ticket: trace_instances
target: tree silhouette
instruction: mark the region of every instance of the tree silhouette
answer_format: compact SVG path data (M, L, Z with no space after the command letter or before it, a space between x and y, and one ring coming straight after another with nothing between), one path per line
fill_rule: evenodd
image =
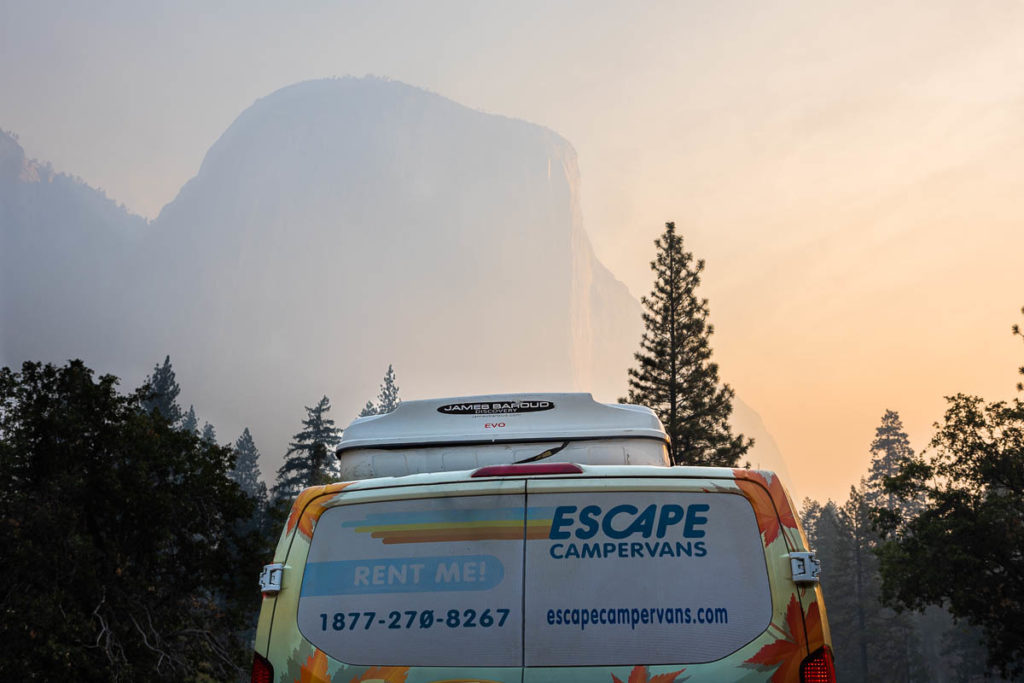
M670 452L672 464L734 466L753 444L753 440L732 433L729 421L734 393L728 385L719 386L718 367L711 359L710 337L714 327L708 323L708 301L695 295L705 263L684 250L682 237L676 234L674 223L668 222L664 234L656 240L657 255L650 265L656 276L654 287L649 296L642 297L644 330L640 351L634 355L638 366L629 370L629 397L619 400L648 406L659 415L671 440Z
M142 402L142 407L148 412L158 411L172 426L178 424L182 417L182 412L176 401L181 389L177 383L170 359L168 354L162 364L156 364L152 375L146 378L145 385L148 389L148 393Z
M923 508L923 501L919 499L904 499L885 489L885 479L896 476L903 465L912 462L916 457L897 411L886 410L870 447L870 452L872 457L865 489L865 498L870 507L883 509L891 513L906 517L916 515Z
M261 473L259 465L260 454L247 426L234 444L234 449L236 456L235 464L229 473L231 477L249 497L264 501L267 495L266 486L261 479Z
M214 426L210 422L205 422L201 434L202 440L210 444L216 444L217 440Z
M254 506L227 474L232 457L230 449L206 443L168 423L158 410L142 410L151 388L125 396L117 393L115 376L96 377L78 360L61 367L25 362L20 372L0 368L0 547L4 548L3 613L18 617L0 619L0 680L154 681L237 680L252 647L241 635L252 618L252 581L249 572L232 569L261 563L253 537L239 532Z
M303 430L294 436L281 468L279 468L274 489L274 498L280 500L289 500L295 497L304 487L329 482L334 456L333 448L340 440L341 430L335 427L335 421L325 415L331 408L329 397L324 396L314 407L306 407L307 417L302 422Z
M198 421L193 405L190 405L189 409L183 416L180 427L181 430L191 434L199 434Z
M389 364L382 383L380 386L376 404L372 401L368 401L362 411L360 412L359 417L389 413L396 409L401 402L399 395L399 388L396 383L396 378L395 373L391 364Z
M886 481L886 488L903 499L925 498L926 506L914 518L882 517L878 527L887 539L880 549L883 600L894 607L920 609L930 605L945 605L953 616L984 629L990 665L998 667L1004 676L1016 677L1024 674L1024 598L1024 559L1020 550L1024 544L1024 403L1020 401L987 403L980 398L961 394L949 398L945 417L932 441L928 460L919 457L903 464L896 477Z

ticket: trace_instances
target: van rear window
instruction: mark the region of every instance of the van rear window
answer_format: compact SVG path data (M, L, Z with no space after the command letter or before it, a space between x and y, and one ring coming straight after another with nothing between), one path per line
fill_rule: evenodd
M752 508L743 496L718 493L606 490L590 492L460 496L353 504L327 509L317 523L304 574L298 613L299 629L308 640L334 658L353 664L424 666L571 666L696 663L722 658L758 636L771 622L771 598L763 548Z
M672 664L713 661L735 651L765 631L771 620L771 595L763 547L752 507L743 496L716 493L646 492L530 493L529 510L543 510L552 521L546 538L527 543L525 594L525 666Z
M380 502L335 507L325 511L317 523L306 565L298 609L299 629L306 638L333 658L352 664L426 666L520 666L522 662L522 603L525 496L519 495L463 496Z

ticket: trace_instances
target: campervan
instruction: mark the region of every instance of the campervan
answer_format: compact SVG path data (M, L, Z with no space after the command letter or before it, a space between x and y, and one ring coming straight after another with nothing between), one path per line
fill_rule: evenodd
M773 473L740 468L670 467L667 434L653 411L639 406L597 403L589 394L531 394L407 401L390 414L358 418L345 430L337 452L342 482L305 489L294 502L273 558L260 577L263 600L256 637L253 682L515 683L729 681L815 682L835 680L829 631L819 581L819 569L785 488Z

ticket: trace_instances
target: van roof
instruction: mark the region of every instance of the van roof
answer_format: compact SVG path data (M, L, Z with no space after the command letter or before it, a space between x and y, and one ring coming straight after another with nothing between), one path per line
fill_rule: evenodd
M598 403L589 393L541 393L537 394L505 394L404 401L392 413L356 418L344 432L336 453L358 448L378 449L487 443L534 442L617 438L649 438L668 443L668 437L659 419L649 408L634 405Z

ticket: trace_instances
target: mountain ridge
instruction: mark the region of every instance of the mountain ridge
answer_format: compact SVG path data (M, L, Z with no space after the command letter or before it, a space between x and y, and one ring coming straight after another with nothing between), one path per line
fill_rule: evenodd
M612 401L625 392L625 375L641 332L639 303L594 254L580 213L580 177L575 149L564 138L541 125L472 110L437 94L390 80L346 78L299 82L258 99L238 116L207 152L197 172L151 222L124 218L134 236L123 245L103 243L102 255L81 244L77 277L61 280L57 299L70 297L81 314L69 324L36 297L43 313L18 311L30 329L0 334L0 356L23 358L43 335L62 341L28 357L59 362L81 354L127 380L169 351L186 395L193 396L201 414L229 434L249 425L274 459L303 416L298 409L325 393L334 397L340 425L373 394L386 365L393 362L409 399L423 386L433 395L555 390L590 390L599 400Z

